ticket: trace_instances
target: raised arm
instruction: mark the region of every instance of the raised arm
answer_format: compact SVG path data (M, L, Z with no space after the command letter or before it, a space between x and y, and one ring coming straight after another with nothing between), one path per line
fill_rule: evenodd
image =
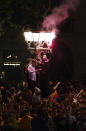
M60 81L58 82L57 83L53 88L55 90L56 90L58 86L61 82Z

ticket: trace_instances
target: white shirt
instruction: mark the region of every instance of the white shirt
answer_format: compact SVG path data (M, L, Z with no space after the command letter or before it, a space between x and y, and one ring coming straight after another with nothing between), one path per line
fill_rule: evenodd
M36 71L34 66L31 65L33 64L29 64L28 67L29 79L34 80L32 81L36 81Z

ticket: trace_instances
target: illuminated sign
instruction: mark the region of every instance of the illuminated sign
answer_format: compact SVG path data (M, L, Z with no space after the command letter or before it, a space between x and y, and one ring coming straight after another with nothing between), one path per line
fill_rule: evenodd
M32 41L37 42L42 42L43 41L48 42L49 45L51 45L52 41L55 37L55 33L53 32L46 32L48 33L44 32L36 33L28 32L24 32L25 41L29 42L27 41L32 42Z

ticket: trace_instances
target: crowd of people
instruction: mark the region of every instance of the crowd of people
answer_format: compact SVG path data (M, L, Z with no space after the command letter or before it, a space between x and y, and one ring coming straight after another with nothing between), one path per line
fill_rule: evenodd
M40 131L44 130L49 131L75 131L73 130L81 131L85 131L86 129L86 83L84 82L75 82L69 81L65 83L61 86L60 84L62 83L58 82L56 86L52 87L52 91L53 90L46 98L42 97L42 90L38 87L36 86L34 89L34 93L29 87L29 85L27 81L23 81L15 85L9 85L2 83L0 85L0 131L9 131L7 130L14 131ZM57 91L57 95L56 97L56 93Z
M74 130L81 131L85 131L86 129L86 81L75 81L77 82L71 81L61 82L57 80L57 82L49 81L49 85L46 89L46 98L43 94L43 90L38 83L38 86L36 83L36 69L34 65L30 59L25 69L25 71L27 75L27 80L22 81L15 84L16 83L6 82L0 82L0 131L76 131Z

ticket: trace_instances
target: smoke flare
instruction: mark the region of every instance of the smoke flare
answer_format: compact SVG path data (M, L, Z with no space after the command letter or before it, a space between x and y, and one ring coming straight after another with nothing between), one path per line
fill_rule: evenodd
M79 0L66 0L63 4L58 7L53 9L51 14L45 18L42 24L42 27L48 31L54 31L58 33L59 33L59 31L58 26L65 20L69 17L69 11L72 10L70 11L75 11L79 3Z

